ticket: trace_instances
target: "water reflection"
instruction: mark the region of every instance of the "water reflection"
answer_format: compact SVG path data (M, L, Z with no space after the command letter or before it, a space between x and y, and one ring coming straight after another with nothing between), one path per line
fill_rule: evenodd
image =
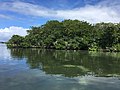
M120 75L120 53L110 53L90 52L80 51L76 51L54 50L50 50L32 49L10 49L11 53L11 55L13 58L17 58L18 60L22 60L22 58L26 58L26 62L32 70L33 69L39 69L43 71L47 74L56 75L62 75L66 77L70 77L85 76L92 75L90 76L103 77L116 77Z

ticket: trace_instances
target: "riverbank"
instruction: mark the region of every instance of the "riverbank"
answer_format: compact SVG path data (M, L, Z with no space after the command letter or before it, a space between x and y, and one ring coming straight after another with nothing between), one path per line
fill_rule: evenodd
M34 48L47 49L60 50L83 50L81 49L68 49L70 48L63 49L61 48L62 49L57 49L53 47L48 47L50 48L45 47L35 46L31 46L27 47L23 46L18 46L14 44L6 44L8 48ZM92 49L91 48L84 50L87 51L93 51L97 52L95 51L100 52L120 52L120 50L115 48L108 48L104 49L96 48Z

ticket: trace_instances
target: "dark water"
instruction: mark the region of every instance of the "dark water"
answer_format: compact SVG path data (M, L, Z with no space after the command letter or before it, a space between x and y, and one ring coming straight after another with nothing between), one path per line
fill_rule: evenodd
M0 44L0 90L120 90L120 53L105 53L95 52L75 51L67 51L61 50L63 51L55 50L51 50L31 49L7 49L5 45L4 44Z

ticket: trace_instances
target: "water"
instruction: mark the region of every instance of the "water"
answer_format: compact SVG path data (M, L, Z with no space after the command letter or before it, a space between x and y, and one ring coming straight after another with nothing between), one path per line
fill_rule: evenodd
M94 52L78 51L52 50L31 49L7 49L7 48L4 44L0 44L0 90L120 90L120 53L110 53Z

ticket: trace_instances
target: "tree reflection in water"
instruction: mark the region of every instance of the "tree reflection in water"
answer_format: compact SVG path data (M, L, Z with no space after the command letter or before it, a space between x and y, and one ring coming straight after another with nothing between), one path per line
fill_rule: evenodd
M15 49L10 49L11 53L11 55L13 58L17 58L19 60L22 58L26 58L26 62L32 70L33 69L40 69L46 73L47 74L58 75L62 75L66 77L75 77L80 76L91 75L101 77L112 77L119 76L120 74L120 53L112 53L94 52L79 51L67 50L50 50L32 49L17 49L13 48Z

